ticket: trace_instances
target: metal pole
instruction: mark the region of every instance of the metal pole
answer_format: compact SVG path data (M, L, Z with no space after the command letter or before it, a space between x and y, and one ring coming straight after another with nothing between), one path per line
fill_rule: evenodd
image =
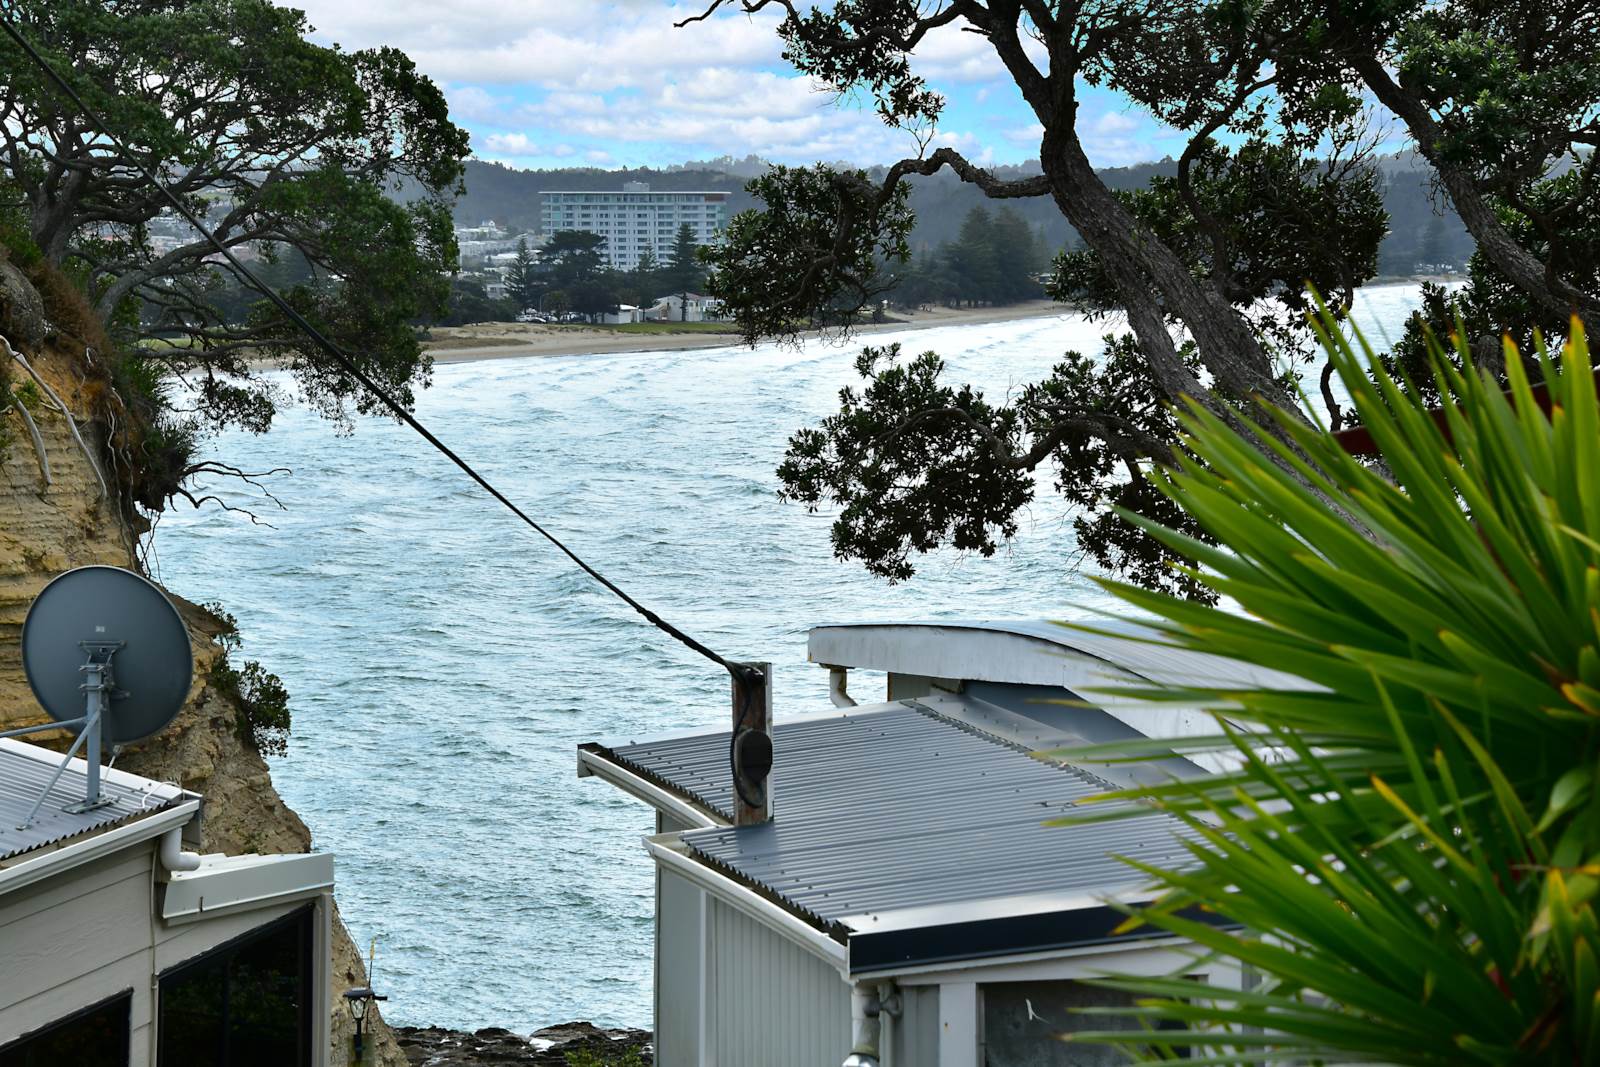
M89 664L84 669L89 678L87 685L87 709L88 723L86 731L88 742L86 753L87 765L86 794L82 810L88 810L100 804L101 752L101 723L105 700L105 676L110 664Z
M55 730L72 730L87 725L87 717L76 719L45 723L3 731L0 731L0 738L8 738Z
M68 750L53 776L42 791L38 799L24 820L16 826L16 830L26 830L37 814L44 801L59 780L78 749L84 742L88 735L86 731L80 733Z

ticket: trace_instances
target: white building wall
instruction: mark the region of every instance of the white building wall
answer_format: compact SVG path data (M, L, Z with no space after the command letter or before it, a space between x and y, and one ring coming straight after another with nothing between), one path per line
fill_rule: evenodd
M45 879L0 898L0 1047L80 1010L130 991L130 1067L150 1067L154 1062L156 1001L154 976L306 905L304 900L172 926L159 919L156 876L156 845L153 840ZM328 959L330 910L327 895L316 898L315 950L318 960ZM329 1042L327 1014L314 1010L313 1048L317 1064L325 1063ZM325 964L317 977L322 992L327 990L328 968Z
M832 965L729 905L711 897L708 910L708 1032L718 1067L759 1064L769 1067L824 1067L842 1062L851 1050L849 987Z
M658 869L656 1028L656 1062L662 1067L814 1067L841 1063L850 1050L850 990L834 966L737 909L714 898L678 874Z
M633 189L621 191L544 191L541 232L546 239L561 231L578 231L594 233L607 238L606 251L612 267L627 271L637 266L641 254L648 248L664 267L669 257L677 231L683 223L689 225L698 244L711 244L726 224L726 192L653 192Z

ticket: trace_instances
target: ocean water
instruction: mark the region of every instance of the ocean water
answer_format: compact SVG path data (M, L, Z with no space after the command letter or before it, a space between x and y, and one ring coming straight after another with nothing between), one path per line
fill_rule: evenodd
M643 622L490 500L410 431L384 419L362 419L350 438L298 407L263 438L231 433L210 444L216 456L246 468L290 467L271 485L288 510L256 506L271 529L213 509L167 515L154 536L154 562L168 587L194 601L219 601L238 617L247 655L281 675L291 692L294 724L289 754L271 766L277 788L314 831L317 848L336 851L339 906L358 945L377 944L376 988L390 997L384 1015L400 1023L527 1030L570 1019L650 1026L652 867L638 840L654 829L650 809L594 779L576 779L574 746L589 739L623 740L688 728L723 728L729 717L727 676ZM1078 567L1068 511L1046 488L1013 543L991 560L949 552L923 560L915 580L893 587L831 557L828 517L776 500L774 472L789 433L833 411L860 344L506 359L439 366L417 414L521 505L636 597L730 658L773 660L776 714L826 708L826 672L805 662L805 631L815 623L944 617L1061 617L1107 603ZM1066 349L1094 350L1108 325L1065 314L1016 322L945 327L869 338L946 356L952 381L974 381L995 397L1043 375ZM1357 317L1373 334L1397 334L1418 296L1414 286L1367 290ZM852 685L858 698L882 694L863 678Z

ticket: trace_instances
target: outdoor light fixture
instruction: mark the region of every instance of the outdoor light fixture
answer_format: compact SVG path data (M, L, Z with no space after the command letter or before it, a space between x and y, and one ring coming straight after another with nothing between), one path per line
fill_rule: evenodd
M359 1064L364 1050L363 1036L365 1020L373 1001L387 1001L387 996L377 994L369 987L354 987L346 990L343 995L348 1011L355 1024L354 1047L355 1061Z

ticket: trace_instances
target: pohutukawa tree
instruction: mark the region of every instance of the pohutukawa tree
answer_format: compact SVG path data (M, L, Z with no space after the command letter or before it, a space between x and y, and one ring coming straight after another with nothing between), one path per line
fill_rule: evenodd
M840 413L795 435L779 477L791 499L840 507L833 533L836 552L894 579L911 575L913 554L946 544L987 554L1015 530L1014 513L1032 498L1035 468L1051 465L1058 489L1080 507L1077 540L1099 562L1146 582L1206 597L1207 590L1166 565L1181 555L1113 516L1112 505L1181 524L1137 468L1169 458L1175 429L1165 406L1187 395L1215 413L1263 402L1297 410L1298 379L1308 373L1328 419L1341 419L1305 324L1307 282L1341 314L1376 269L1376 250L1386 228L1368 97L1389 106L1431 161L1481 247L1482 271L1544 316L1594 308L1595 280L1564 236L1594 218L1593 127L1597 62L1580 46L1595 13L1516 2L1498 7L1410 0L1398 6L1276 0L1062 4L1043 0L851 0L805 8L785 0L717 0L685 25L728 12L778 11L786 58L799 70L840 92L870 99L885 124L912 134L920 150L877 175L819 167L777 168L750 185L766 209L734 218L723 246L711 251L709 290L726 301L749 340L795 333L877 300L894 282L888 265L907 256L907 178L948 170L996 200L1048 196L1081 236L1083 251L1058 257L1052 294L1108 318L1105 353L1069 353L1053 374L1002 405L942 380L942 364L932 353L906 364L895 351L869 351L858 364L865 384L843 392ZM1039 175L1004 182L947 146L928 152L945 101L914 72L912 55L929 34L962 30L984 39L1042 127ZM1076 123L1083 85L1116 88L1187 139L1173 175L1132 194L1111 191L1094 171ZM1549 166L1571 152L1580 175L1550 204Z
M404 399L429 368L409 322L444 311L456 255L448 202L459 184L468 136L450 122L442 93L396 49L348 51L311 44L303 14L259 0L14 0L7 14L128 146L120 152L8 41L0 44L0 153L8 211L23 216L36 253L79 279L142 365L130 376L149 383L161 370L179 375L197 389L196 428L233 424L264 431L275 413L273 393L251 371L247 356L269 356L292 369L307 399L330 417L367 410L371 401L331 361L263 301L242 317L223 314L218 296L243 284L202 238L183 227L151 234L169 207L139 172L146 166L208 221L223 244L264 260L290 262L301 279L284 293L296 308L344 346L375 379Z

